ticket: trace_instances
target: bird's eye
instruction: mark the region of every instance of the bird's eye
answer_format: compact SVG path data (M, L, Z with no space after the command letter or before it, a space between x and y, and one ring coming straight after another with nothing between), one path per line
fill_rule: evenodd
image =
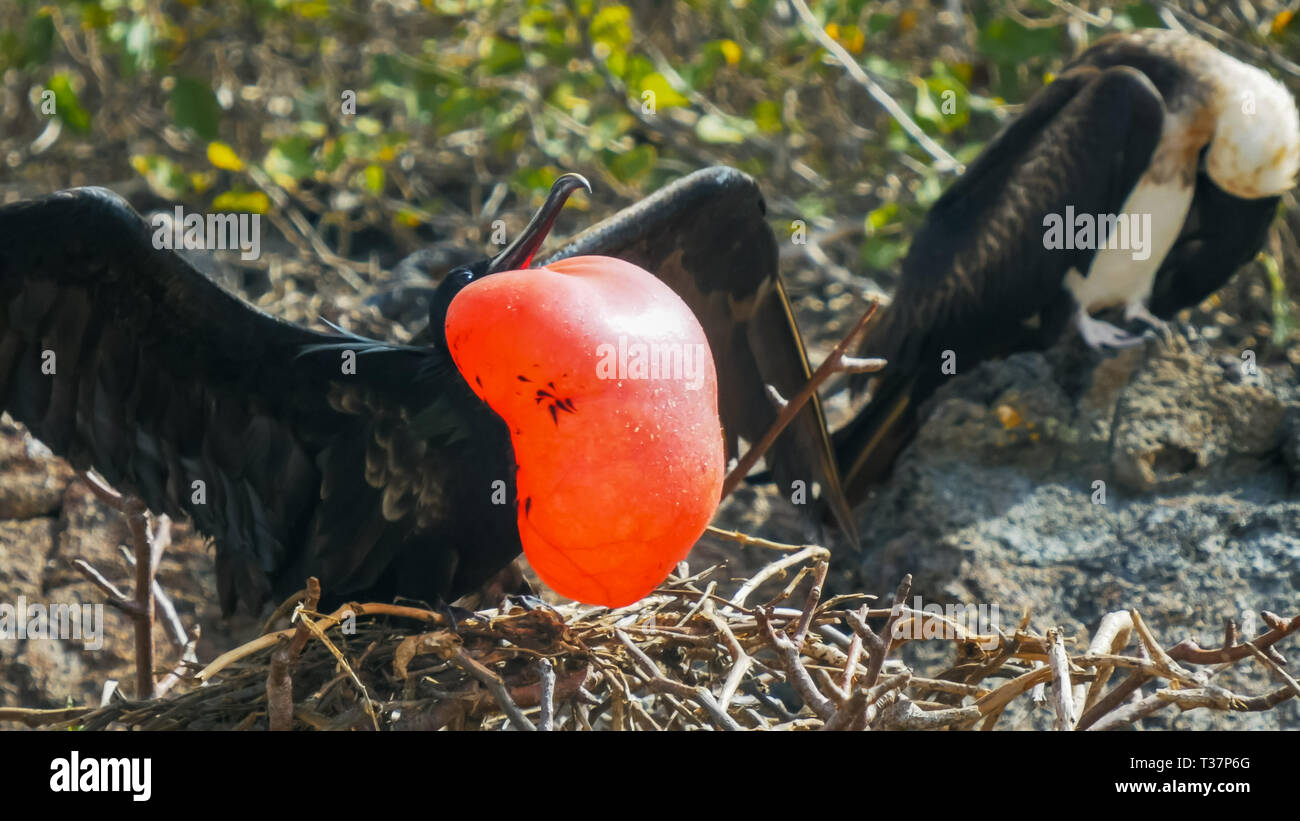
M447 276L447 286L452 292L456 292L460 290L470 283L474 278L474 273L468 268L463 267L452 270Z

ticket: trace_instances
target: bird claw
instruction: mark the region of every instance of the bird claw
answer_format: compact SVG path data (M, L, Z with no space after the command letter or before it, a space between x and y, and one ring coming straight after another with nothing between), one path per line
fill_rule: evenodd
M1098 350L1104 348L1128 348L1142 343L1144 337L1131 334L1106 321L1093 318L1084 310L1080 310L1077 316L1077 323L1079 332L1085 343L1091 348Z
M556 613L555 609L540 598L531 594L509 594L504 597L505 602L510 605L519 607L527 612L544 611L552 613Z
M1145 304L1139 301L1130 304L1126 307L1124 315L1126 321L1138 320L1146 325L1160 336L1167 347L1172 347L1174 343L1174 335L1168 324L1151 313Z

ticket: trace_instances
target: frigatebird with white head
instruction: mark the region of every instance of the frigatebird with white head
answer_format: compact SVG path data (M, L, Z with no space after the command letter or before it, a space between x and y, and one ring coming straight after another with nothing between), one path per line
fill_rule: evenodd
M893 300L861 345L861 354L886 358L889 366L874 378L871 403L835 436L845 491L854 502L887 476L899 451L909 442L919 422L918 408L944 380L943 359L955 357L959 374L990 357L1051 345L1072 324L1092 348L1125 347L1142 339L1094 315L1104 309L1122 309L1124 318L1163 328L1162 320L1210 295L1259 251L1283 193L1294 187L1300 163L1300 120L1292 94L1265 71L1237 60L1192 35L1168 30L1140 30L1107 36L1086 51L1034 97L935 204L911 244Z

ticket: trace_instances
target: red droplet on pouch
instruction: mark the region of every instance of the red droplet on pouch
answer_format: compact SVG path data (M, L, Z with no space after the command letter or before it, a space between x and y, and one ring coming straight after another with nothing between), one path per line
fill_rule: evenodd
M615 607L630 604L654 590L697 541L718 505L725 465L714 362L703 331L691 310L669 287L644 269L612 257L589 256L561 260L543 268L501 272L470 283L454 298L447 313L446 332L456 366L472 388L509 426L517 464L518 523L523 549L538 575L557 592L579 601Z

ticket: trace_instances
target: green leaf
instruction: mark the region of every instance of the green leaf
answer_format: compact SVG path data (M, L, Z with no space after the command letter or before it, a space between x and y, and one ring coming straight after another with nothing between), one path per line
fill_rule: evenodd
M435 121L443 133L459 130L467 126L472 118L478 114L482 107L482 103L475 91L468 88L457 88L442 104L438 110Z
M916 118L937 128L942 124L943 117L930 95L928 86L922 78L914 78L913 83L917 91L914 113Z
M91 115L81 104L79 99L72 86L70 77L66 74L62 73L51 76L47 88L54 93L55 101L55 113L62 121L66 125L78 133L85 134L90 131Z
M178 199L182 197L187 187L187 176L179 166L166 157L159 155L134 155L130 160L132 167L143 176L153 192L166 199Z
M654 64L643 55L620 52L609 60L610 69L624 80L630 88L640 88L644 79L655 72Z
M316 167L313 155L313 143L302 137L290 137L276 142L268 152L262 163L263 167L275 180L279 184L286 187L295 187L297 182L312 175Z
M632 182L642 178L653 169L658 159L655 147L649 144L641 144L628 151L614 155L607 165L613 175L622 182Z
M587 145L596 150L603 149L620 140L628 131L636 121L629 113L619 111L602 115L593 121L587 135Z
M330 4L321 0L298 0L293 2L291 7L295 16L304 20L321 19L327 17L330 11Z
M1137 28L1162 28L1164 25L1158 11L1151 5L1147 3L1133 3L1124 7L1123 11L1115 15L1114 24L1117 29L1122 30Z
M210 163L219 169L236 172L242 171L245 167L243 162L233 148L225 143L215 141L210 143L207 148L207 155Z
M887 237L876 236L867 239L862 245L860 255L863 263L875 269L888 269L904 256L907 250L907 243L903 240Z
M354 121L353 125L357 132L369 137L375 137L382 133L384 128L383 123L373 117L365 116L358 116Z
M1272 342L1277 346L1285 345L1295 327L1295 321L1292 313L1285 280L1281 273L1278 261L1270 253L1261 253L1259 257L1264 266L1270 287L1273 322Z
M773 100L761 100L755 104L751 110L751 119L760 132L767 133L780 133L784 127L782 119L782 109L780 104Z
M543 194L550 189L558 175L553 168L545 166L534 167L521 169L513 175L513 182L519 187L531 192Z
M900 208L896 202L889 202L869 212L866 218L866 227L868 236L872 236L883 227L896 219Z
M1008 18L994 18L978 32L977 44L981 53L1001 62L1013 64L1023 63L1038 58L1055 56L1063 52L1064 27L1058 26L1030 29Z
M264 214L268 212L270 208L269 196L260 191L245 191L240 189L225 192L215 197L211 208L215 211L245 213Z
M677 91L662 74L655 72L644 77L641 81L640 86L641 94L640 99L645 100L644 93L650 91L653 95L653 104L656 110L674 107L681 107L689 105L689 100Z
M180 127L192 130L200 137L209 141L217 139L220 114L220 107L212 90L206 82L188 76L177 76L171 95L174 122Z
M881 34L890 31L895 25L897 21L897 15L879 13L874 13L869 16L867 24L867 30L869 34Z
M707 114L702 116L696 125L696 135L705 142L716 144L738 144L744 142L746 136L743 126L753 127L751 123L738 120L729 120L715 114Z
M12 35L7 32L3 35L5 39L3 49L5 62L19 68L45 65L50 61L56 32L50 14L39 13L28 19L20 34Z
M484 73L490 76L498 76L512 73L522 70L525 64L523 51L519 44L500 37L492 37L483 41L480 45L480 61L479 66Z
M627 6L613 5L601 9L592 19L589 29L590 35L594 43L602 45L612 52L624 51L632 41L632 33L630 25L631 13Z
M381 195L384 189L385 172L382 166L375 164L371 164L366 167L364 171L365 187L376 195Z

